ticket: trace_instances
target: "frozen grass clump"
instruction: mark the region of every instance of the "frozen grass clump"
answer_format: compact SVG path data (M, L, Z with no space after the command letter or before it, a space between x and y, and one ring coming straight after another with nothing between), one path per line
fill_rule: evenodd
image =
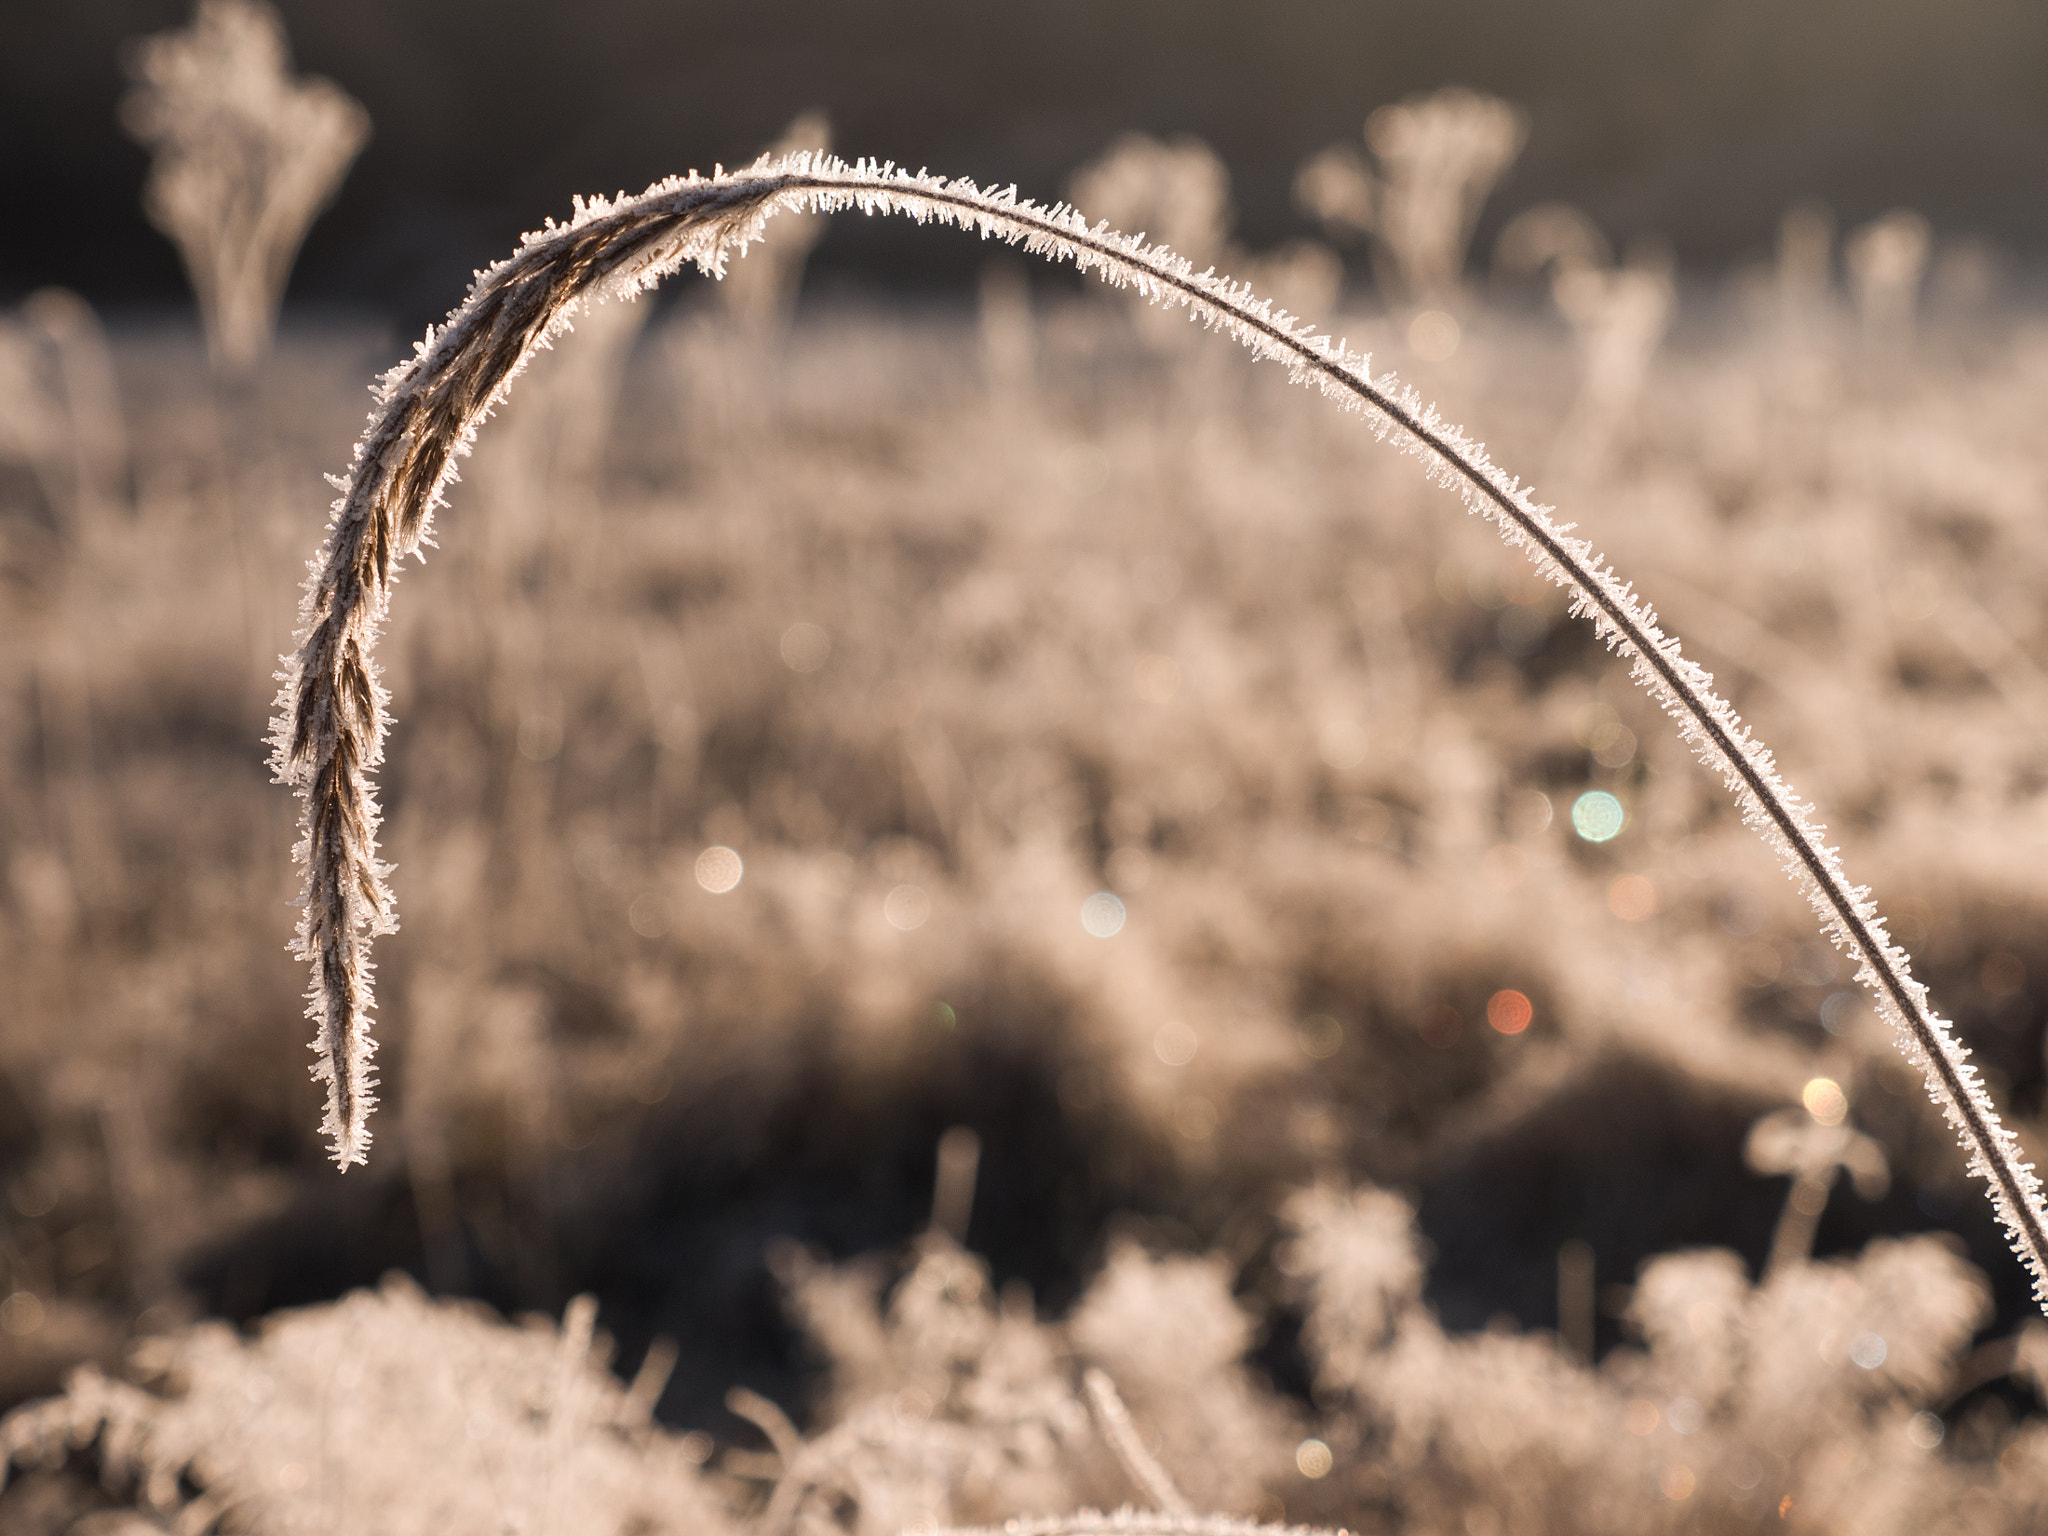
M1738 1256L1721 1250L1664 1255L1646 1267L1636 1285L1629 1319L1643 1345L1614 1350L1592 1371L1568 1359L1551 1339L1500 1330L1448 1337L1416 1294L1414 1240L1397 1201L1381 1191L1319 1188L1296 1197L1286 1214L1296 1235L1282 1262L1306 1292L1306 1341L1317 1368L1317 1401L1333 1411L1320 1433L1354 1471L1354 1490L1387 1511L1390 1529L1612 1532L1736 1529L1806 1510L1877 1533L1921 1531L1959 1507L1986 1511L1985 1529L2024 1529L2038 1494L2008 1470L1936 1451L1945 1429L1938 1416L1986 1310L1983 1279L1937 1237L1876 1241L1857 1258L1792 1264L1753 1286Z
M648 1422L673 1354L658 1342L629 1388L606 1373L587 1298L562 1323L509 1326L466 1304L430 1301L405 1281L271 1319L248 1339L210 1322L144 1342L125 1380L81 1370L63 1396L0 1419L0 1454L24 1485L86 1493L67 1473L97 1468L100 1507L144 1509L182 1529L480 1532L515 1527L596 1535L669 1529L862 1536L1029 1519L1027 1530L1202 1533L1249 1529L1244 1514L1376 1532L1529 1531L1605 1536L1741 1528L1802 1516L1902 1536L1966 1511L1970 1530L2019 1534L2040 1518L2041 1426L2005 1424L1986 1408L1949 1426L1938 1410L1986 1368L2039 1374L2034 1334L1969 1353L1987 1299L1982 1277L1937 1237L1879 1240L1854 1257L1792 1264L1753 1285L1735 1254L1707 1249L1659 1257L1640 1274L1628 1316L1635 1338L1589 1368L1542 1331L1448 1335L1419 1293L1423 1264L1408 1205L1388 1191L1321 1183L1284 1200L1274 1278L1302 1325L1314 1406L1283 1398L1247 1359L1269 1316L1225 1260L1117 1247L1065 1320L1042 1319L1016 1284L995 1295L986 1263L935 1229L914 1243L894 1279L878 1256L836 1267L787 1247L774 1260L792 1314L825 1366L806 1428L763 1396L735 1388L726 1448Z
M544 1320L508 1327L472 1304L432 1300L399 1276L378 1290L271 1318L254 1338L211 1323L146 1341L134 1356L140 1386L84 1368L61 1397L0 1420L0 1454L9 1469L53 1468L88 1454L115 1501L148 1511L178 1529L439 1536L513 1528L562 1532L724 1532L738 1527L699 1472L703 1447L651 1424L648 1414L662 1384L659 1356L648 1379L627 1390L604 1368L610 1344L593 1340L594 1302L579 1298L559 1329Z

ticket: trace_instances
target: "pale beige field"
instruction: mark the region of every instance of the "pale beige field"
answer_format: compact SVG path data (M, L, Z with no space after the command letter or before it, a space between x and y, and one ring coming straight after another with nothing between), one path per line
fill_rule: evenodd
M816 304L756 335L688 291L661 312L600 311L523 381L455 488L430 560L403 580L383 653L399 723L381 780L404 928L379 947L383 1096L370 1167L340 1176L322 1162L290 937L292 806L260 744L300 572L391 337L299 325L247 392L216 389L185 329L115 326L116 406L51 453L0 465L0 1174L0 1393L20 1402L147 1336L183 1408L110 1400L191 1483L259 1530L737 1529L783 1477L774 1520L875 1533L1136 1498L1091 1426L1079 1365L1108 1369L1161 1462L1199 1509L1417 1533L2033 1530L2048 1499L2039 1326L1947 1132L1774 860L1578 620L1409 459L1217 338L1000 266L975 305ZM2048 890L2047 321L2019 296L1932 299L1914 340L1865 336L1841 299L1788 301L1767 275L1692 283L1639 388L1611 386L1535 289L1476 293L1448 356L1375 307L1333 326L1421 387L1596 538L1779 751L2032 1144L2040 1132ZM392 1270L517 1313L592 1292L632 1367L657 1333L680 1341L674 1378L626 1399L565 1346L391 1290L282 1323L248 1346L185 1325L329 1301ZM965 1250L930 1235L881 1322L871 1303L926 1220L939 1134L959 1123L981 1137ZM0 1495L0 1531L49 1531L139 1496L89 1475L101 1446ZM1743 1157L1751 1123L1790 1109L1795 1161L1853 1170L1804 1211ZM768 1392L814 1439L799 1477L720 1403L734 1384ZM350 1428L248 1406L328 1390L351 1359ZM1575 834L1573 807L1600 790L1627 818L1608 842Z

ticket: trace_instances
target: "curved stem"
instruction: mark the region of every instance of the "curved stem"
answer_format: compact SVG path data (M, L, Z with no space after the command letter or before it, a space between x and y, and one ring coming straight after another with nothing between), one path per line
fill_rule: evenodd
M1959 1135L2048 1306L2048 1221L2037 1181L1966 1059L1860 887L1850 885L1805 807L1779 777L1772 759L1624 583L1470 439L1389 374L1373 378L1368 360L1260 301L1246 288L1086 220L1076 212L884 165L800 154L735 172L666 180L636 197L579 203L573 220L531 234L513 256L480 274L463 304L384 380L305 593L299 647L280 693L272 765L305 799L299 855L309 868L297 949L315 968L309 1011L318 1026L316 1075L329 1086L326 1131L342 1168L365 1158L371 1095L367 945L396 919L376 845L377 815L368 776L381 758L387 701L370 660L399 558L420 548L455 462L518 370L588 299L637 291L691 261L714 275L781 209L898 213L975 230L1175 303L1367 417L1381 435L1391 434L1574 597L1574 608L1631 661L1634 678L1675 717L1700 758L1721 772L1749 821L1778 851L1835 941L1855 954L1867 985Z

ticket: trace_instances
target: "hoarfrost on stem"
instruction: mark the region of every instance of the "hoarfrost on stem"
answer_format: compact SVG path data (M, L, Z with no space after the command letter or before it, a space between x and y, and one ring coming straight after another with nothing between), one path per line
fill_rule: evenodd
M2048 1218L2035 1174L1994 1109L1975 1069L1889 937L1865 888L1849 883L1812 810L1781 780L1770 752L1713 691L1713 681L1599 554L1410 387L1231 280L1089 220L1071 206L1040 207L1017 196L877 163L800 153L735 171L663 180L635 198L579 200L573 219L530 234L515 254L478 275L467 299L385 380L306 587L299 647L284 680L273 730L274 768L305 802L299 853L309 877L298 949L314 966L313 1013L336 1162L362 1162L368 1146L369 939L394 921L369 776L382 751L387 701L370 660L399 559L421 548L457 459L526 361L590 298L635 293L689 262L717 276L778 211L896 213L1006 241L1188 312L1367 418L1372 430L1421 458L1429 477L1449 487L1560 587L1606 643L1629 659L1634 680L1670 713L1701 760L1720 773L1749 823L1776 851L1834 941L1858 960L1860 977L1962 1140L2045 1304L2048 1298Z

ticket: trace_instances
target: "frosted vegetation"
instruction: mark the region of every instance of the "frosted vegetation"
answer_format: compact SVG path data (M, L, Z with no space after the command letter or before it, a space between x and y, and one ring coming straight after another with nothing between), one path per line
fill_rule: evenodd
M312 531L308 488L352 433L385 340L270 330L291 253L363 134L344 97L291 80L268 12L220 2L144 54L135 126L176 147L175 82L220 67L242 84L246 168L273 124L324 113L327 169L236 170L225 195L151 193L195 276L219 392L182 334L102 331L87 305L52 290L0 319L0 673L4 1158L0 1357L5 1530L926 1532L1030 1516L1029 1531L1233 1531L1279 1521L1403 1533L2039 1530L2048 1480L2048 1346L1913 1067L1726 796L1545 579L1368 430L1168 312L994 254L972 313L798 307L816 215L779 214L722 285L596 305L521 377L438 516L444 548L408 580L380 653L401 712L382 774L406 926L380 942L385 1136L342 1195L320 1163L283 933L289 815L249 750ZM1821 209L1794 209L1766 266L1682 291L1662 250L1613 245L1576 209L1522 209L1472 252L1479 212L1527 133L1508 105L1448 91L1374 112L1360 141L1307 156L1296 188L1311 237L1262 253L1235 244L1227 171L1201 143L1129 137L1075 174L1073 200L1346 335L1532 473L1643 587L1824 808L2030 1145L2039 1128L2043 763L2039 529L2048 328L1904 211L1838 237ZM697 1188L805 1157L890 1158L930 1218L816 1219L785 1191L679 1228L652 1191L657 1165ZM698 1274L764 1268L813 1368L802 1384L734 1351L738 1293ZM655 1266L668 1306L607 1289L619 1233L667 1221ZM1048 1161L1069 1167L1039 1231L1001 1203ZM548 1315L508 1324L461 1293ZM824 147L811 119L775 153Z

